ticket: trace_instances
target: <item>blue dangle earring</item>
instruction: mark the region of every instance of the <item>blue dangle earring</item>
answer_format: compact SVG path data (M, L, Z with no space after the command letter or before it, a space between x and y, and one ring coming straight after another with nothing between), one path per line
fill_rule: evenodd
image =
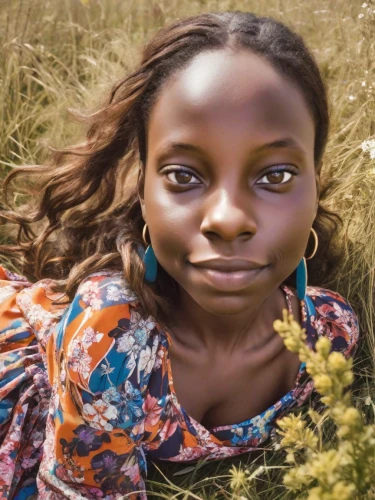
M317 250L318 246L318 237L316 232L312 227L311 230L313 233L315 241L315 246L312 254L307 258L303 257L299 263L297 269L296 275L297 289L297 295L300 300L306 300L306 291L308 275L307 272L306 260L313 258Z
M144 279L148 282L155 282L157 274L157 260L153 249L150 242L148 246L146 239L147 224L145 224L142 234L143 241L144 241L147 248L143 255L141 256L145 266L145 274Z

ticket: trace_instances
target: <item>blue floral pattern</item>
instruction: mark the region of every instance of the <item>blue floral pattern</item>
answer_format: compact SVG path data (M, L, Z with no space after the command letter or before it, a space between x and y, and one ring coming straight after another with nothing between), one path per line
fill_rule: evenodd
M277 420L293 408L306 402L313 390L312 380L307 376L305 364L301 363L294 388L261 414L241 423L208 429L192 418L179 403L174 389L169 354L171 338L152 317L142 319L137 298L119 272L105 271L88 276L80 285L73 300L66 305L58 305L57 299L65 297L52 291L53 280L44 279L34 284L0 266L0 499L26 499L37 491L39 499L81 498L114 500L126 495L131 499L146 500L145 481L147 474L147 460L190 461L205 457L210 460L234 456L254 450L267 440L274 431ZM324 334L332 340L333 348L350 357L355 353L359 332L357 318L348 302L336 292L317 287L307 287L307 300L301 301L302 325L306 330L308 343L313 349L317 339ZM290 312L294 289L282 285Z

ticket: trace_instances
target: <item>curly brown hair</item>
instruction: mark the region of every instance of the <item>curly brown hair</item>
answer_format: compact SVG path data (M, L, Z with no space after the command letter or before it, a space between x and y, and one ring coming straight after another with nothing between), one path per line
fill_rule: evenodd
M19 268L31 281L49 278L57 280L56 288L72 300L80 282L89 274L106 269L120 270L138 298L144 315L151 314L161 322L167 318L170 310L170 299L175 292L177 284L160 266L156 283L144 282L144 264L136 249L143 244L142 231L144 224L136 185L144 181L147 154L146 149L147 126L150 112L159 94L171 76L188 65L192 58L204 51L227 48L246 49L261 56L301 90L315 122L315 142L314 157L316 171L320 174L329 126L329 118L326 89L316 62L300 36L280 22L268 17L261 17L249 12L232 11L206 13L178 20L160 29L143 48L140 66L116 84L99 110L81 119L89 126L85 142L56 152L47 164L28 167L19 167L7 175L3 185L6 207L0 214L5 225L16 224L18 234L11 239L9 231L7 244L1 245L0 250L18 263ZM319 246L315 257L308 262L309 284L326 287L340 260L340 246L332 242L342 219L323 206L334 181L330 180L320 186L319 207L313 226L319 236ZM40 193L36 208L31 209L27 203L17 208L7 201L10 193L10 181L25 173L30 183L35 177L37 189ZM284 283L295 286L294 272ZM309 255L314 242L310 240L307 251Z

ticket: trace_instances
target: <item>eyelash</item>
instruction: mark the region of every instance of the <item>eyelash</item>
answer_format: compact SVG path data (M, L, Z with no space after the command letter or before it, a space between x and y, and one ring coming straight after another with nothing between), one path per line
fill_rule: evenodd
M275 168L270 170L263 175L261 179L269 175L274 173L285 172L292 174L294 176L298 175L295 170L295 169L290 166L286 165L280 165ZM166 176L171 173L179 172L180 173L186 173L194 177L196 176L190 171L184 168L172 168L164 172ZM198 183L192 182L194 183L182 183L182 184L175 182L169 181L176 185L181 186L197 185ZM286 181L287 182L275 183L275 184L268 182L260 183L268 185L275 186L286 184L291 178Z

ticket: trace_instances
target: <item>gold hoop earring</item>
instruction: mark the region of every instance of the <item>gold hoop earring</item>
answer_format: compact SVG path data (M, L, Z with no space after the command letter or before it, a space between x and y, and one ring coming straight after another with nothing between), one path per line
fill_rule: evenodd
M297 295L300 300L305 300L309 305L309 299L306 295L307 281L308 277L306 261L314 257L318 247L318 237L316 231L311 227L315 240L315 244L313 253L307 258L303 257L300 261L297 268L296 275Z
M142 238L145 243L147 248L143 255L142 259L144 263L145 267L145 273L144 277L145 281L153 283L156 279L157 273L157 264L158 262L155 255L152 245L147 243L146 236L147 224L145 224L142 233Z
M314 249L312 254L307 258L306 256L305 259L307 260L311 260L309 259L313 258L316 253L318 246L318 237L316 232L312 227L311 230L313 233L315 241Z
M144 226L142 233L142 237L145 244L147 246L149 245L146 240L147 222Z

